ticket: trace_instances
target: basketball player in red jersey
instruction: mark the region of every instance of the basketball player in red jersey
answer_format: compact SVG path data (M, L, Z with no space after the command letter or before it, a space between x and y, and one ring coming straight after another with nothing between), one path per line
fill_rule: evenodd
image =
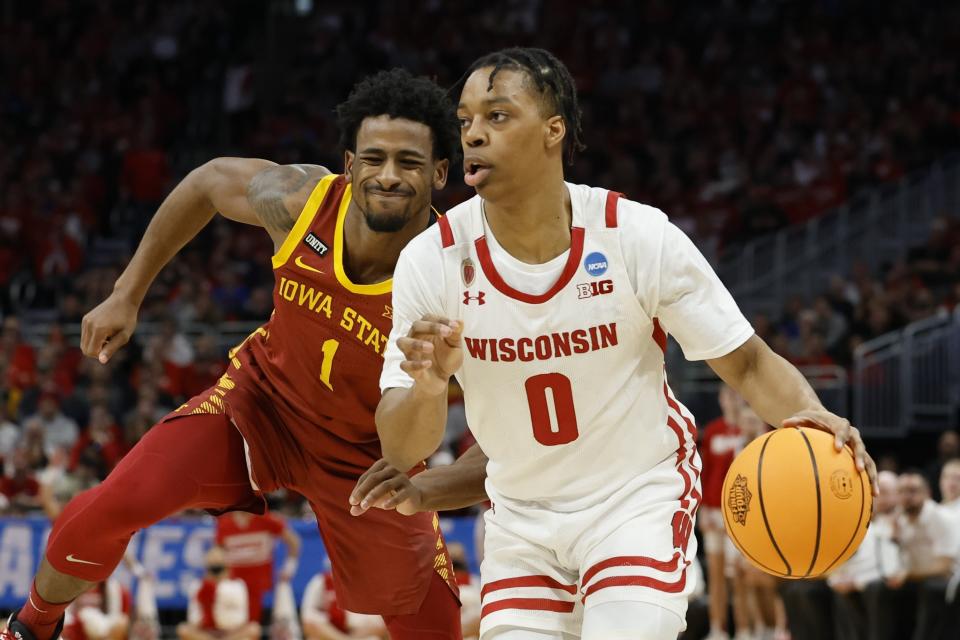
M216 385L167 416L138 443L101 485L72 499L56 521L28 600L0 635L3 640L45 640L59 636L63 612L69 602L114 571L133 532L184 509L265 511L261 494L285 486L310 500L331 558L339 601L350 611L383 615L393 638L424 640L461 637L456 587L435 514L424 512L408 517L380 508L352 518L348 498L358 477L381 456L374 420L384 348L391 325L391 275L401 248L432 222L431 191L445 186L450 159L457 155L458 124L444 91L432 83L396 69L363 80L337 110L347 170L339 176L318 165L280 166L262 159L219 158L192 171L164 200L110 297L83 318L82 350L104 364L132 336L140 303L160 269L218 213L233 220L263 227L274 241L275 310L270 320L230 352L230 366ZM454 493L459 482L476 485L477 470L467 470L442 487Z

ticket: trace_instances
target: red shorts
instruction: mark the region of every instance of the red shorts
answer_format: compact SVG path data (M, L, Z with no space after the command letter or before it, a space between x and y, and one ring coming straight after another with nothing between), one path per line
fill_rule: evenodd
M454 594L459 593L435 512L404 516L392 511L373 509L360 516L350 515L349 497L360 475L380 457L379 443L360 444L348 442L316 425L305 424L281 399L272 398L241 378L235 387L223 394L224 420L231 420L243 436L248 448L252 477L261 491L271 491L281 487L297 491L309 501L317 517L319 529L332 564L334 581L341 607L355 612L385 615L407 615L417 612L430 587L432 573L436 572L447 582ZM194 398L163 422L185 419L211 397L212 389Z

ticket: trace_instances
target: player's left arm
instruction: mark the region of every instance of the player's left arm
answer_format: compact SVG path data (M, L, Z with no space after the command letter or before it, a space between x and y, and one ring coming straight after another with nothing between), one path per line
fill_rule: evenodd
M278 578L282 581L290 581L295 576L298 565L302 544L301 537L287 523L279 536L286 546L287 551L287 555Z
M377 461L360 477L350 497L351 515L360 516L370 508L395 509L403 515L411 515L418 512L455 510L477 504L487 499L485 488L487 457L478 445L474 444L452 464L427 469L411 478L383 459Z
M705 360L720 377L740 394L764 421L774 426L811 427L834 434L838 451L848 444L853 451L858 467L867 470L875 495L877 490L875 465L865 449L860 433L845 419L826 410L807 380L794 366L778 355L756 334L708 262L688 237L676 226L666 222L658 251L657 278L647 278L657 284L644 296L655 301L653 316L678 340L688 360Z
M823 406L810 384L797 368L776 353L758 336L754 335L729 354L706 361L720 378L740 393L754 411L768 424L789 427L809 427L833 433L837 450L849 444L853 451L858 469L866 469L876 494L876 468L873 460L867 453L860 433L848 420L832 413Z

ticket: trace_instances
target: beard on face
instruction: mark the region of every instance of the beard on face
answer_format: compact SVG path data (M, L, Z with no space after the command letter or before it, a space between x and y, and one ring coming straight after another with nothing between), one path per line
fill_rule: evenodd
M372 231L384 233L390 233L399 231L405 226L409 218L405 211L398 213L377 213L369 211L364 211L364 217L367 225Z

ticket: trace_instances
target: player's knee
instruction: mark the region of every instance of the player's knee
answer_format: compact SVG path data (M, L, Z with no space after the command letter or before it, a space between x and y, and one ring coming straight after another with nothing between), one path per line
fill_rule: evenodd
M684 626L684 621L678 614L664 607L646 602L616 601L593 606L584 613L581 640L675 640Z

